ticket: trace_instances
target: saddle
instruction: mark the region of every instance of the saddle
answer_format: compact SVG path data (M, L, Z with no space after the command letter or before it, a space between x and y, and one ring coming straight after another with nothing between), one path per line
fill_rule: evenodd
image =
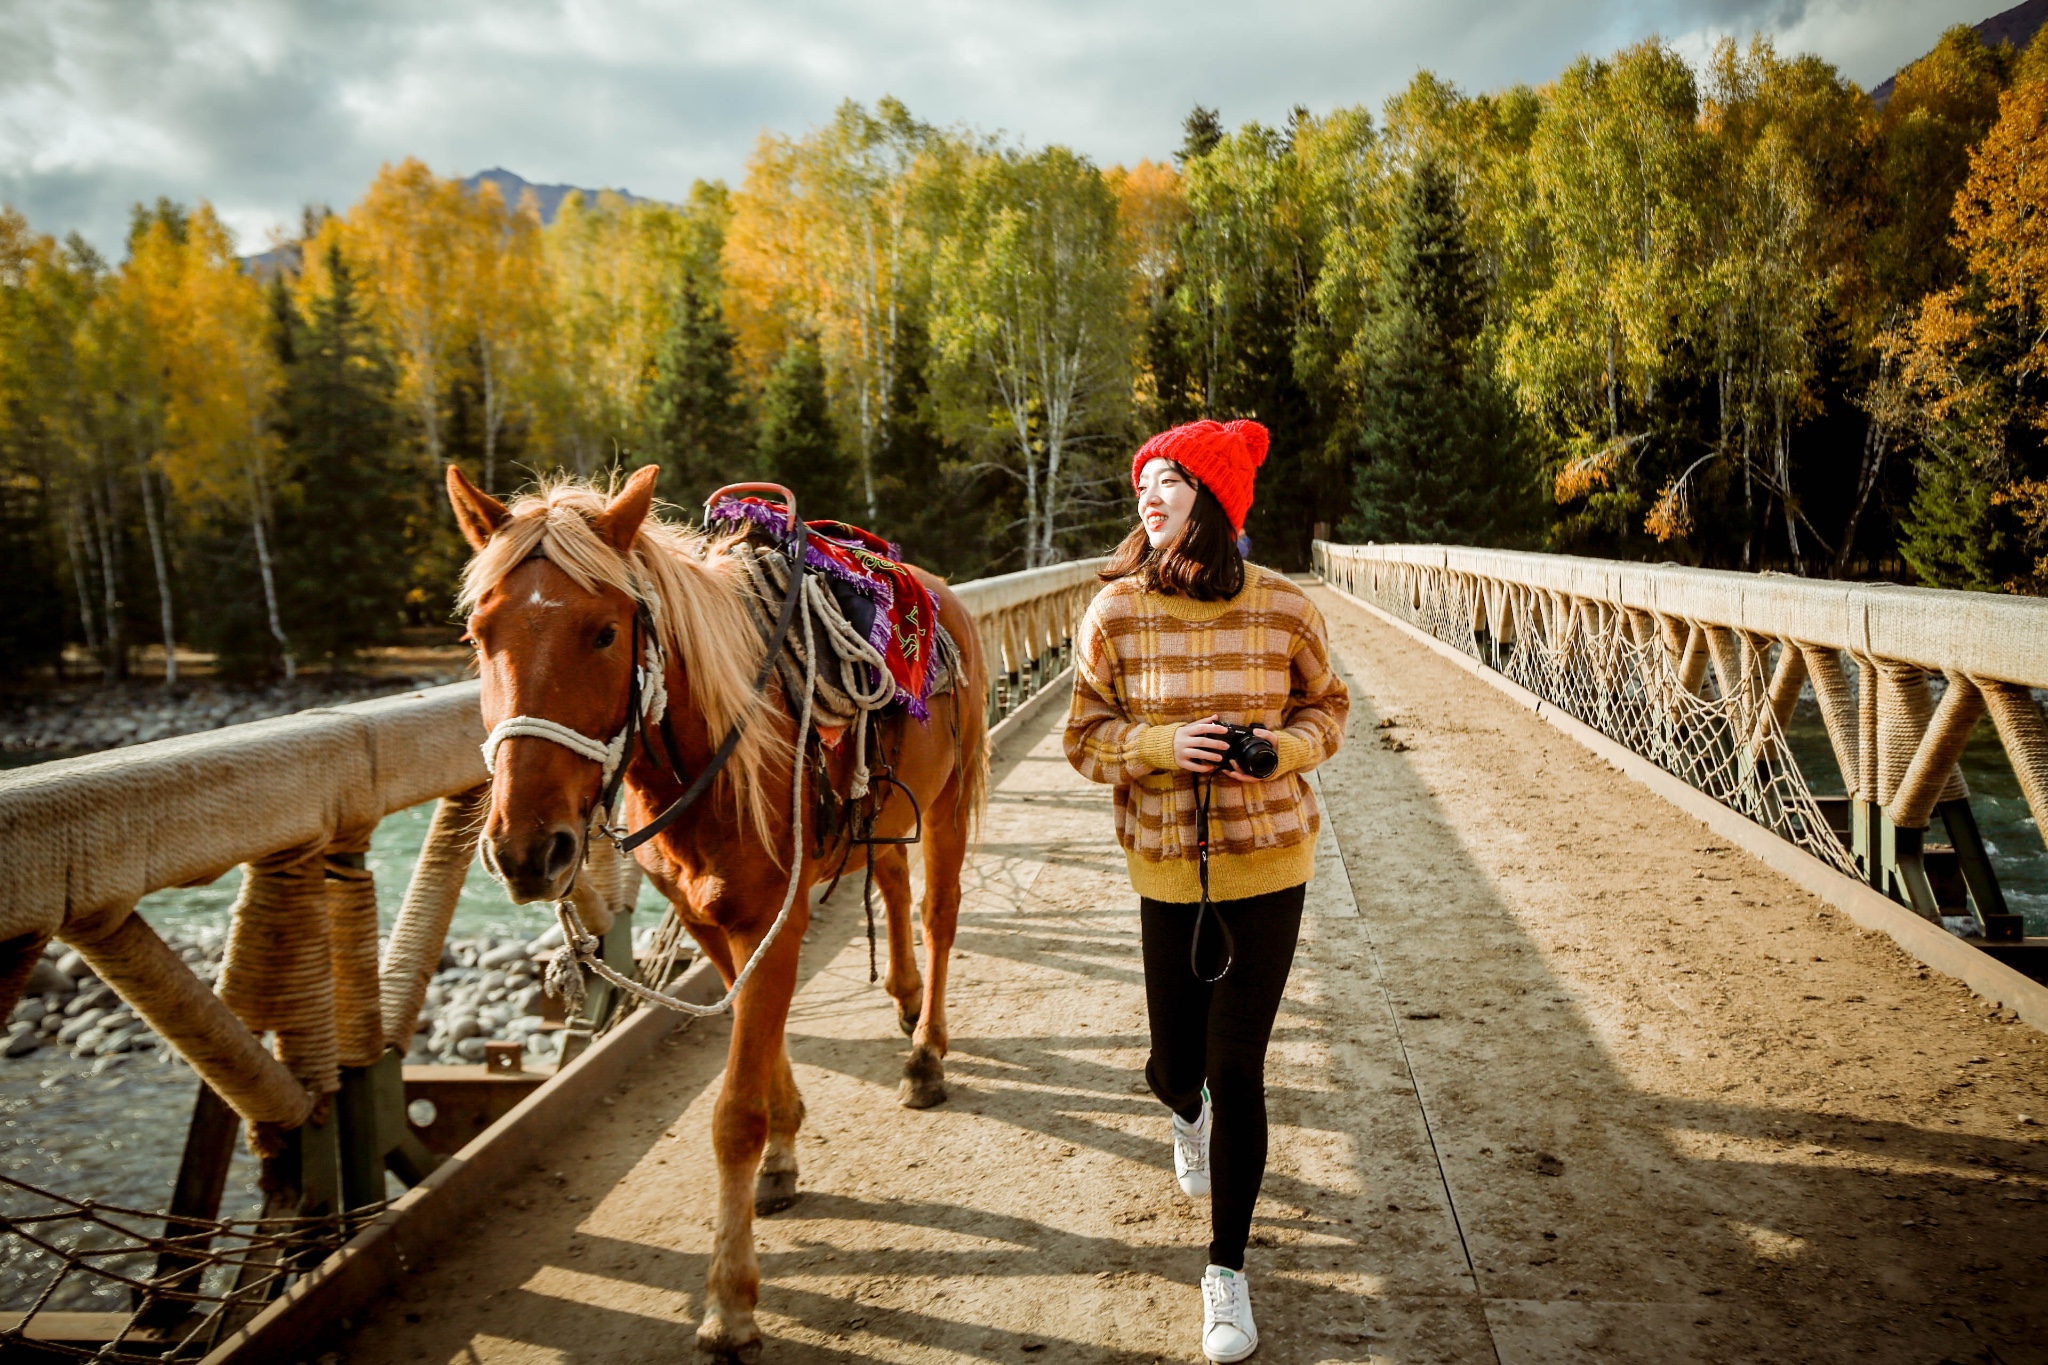
M843 630L828 625L827 634L842 665L861 664L886 674L890 691L879 703L862 701L877 696L882 678L832 689L855 703L846 707L822 686L814 703L824 729L842 728L859 713L894 704L921 721L928 719L929 699L953 686L959 652L939 621L937 600L903 564L900 547L867 530L837 520L806 521L805 562L822 580ZM721 500L708 512L711 523L750 528L749 559L772 577L777 595L787 591L786 568L780 573L757 552L778 548L787 537L787 510L751 496ZM790 676L785 675L786 695L794 695ZM848 648L856 639L869 649ZM793 651L791 663L802 663Z
M814 643L828 649L838 667L814 670L812 723L822 746L810 753L814 855L837 849L840 864L825 895L835 890L856 846L868 847L862 890L870 952L870 982L877 979L872 901L873 850L876 845L918 843L923 817L912 792L894 777L894 756L871 754L872 714L897 708L923 723L929 720L929 700L957 686L960 660L957 645L939 619L936 598L904 565L899 547L864 529L833 520L805 522L806 591L810 592ZM717 500L707 513L709 523L748 528L748 536L734 549L755 585L748 603L758 629L769 639L789 582L789 563L780 550L788 538L790 512L752 496ZM800 698L807 660L803 641L792 635L777 661L786 700ZM884 805L898 793L916 815L908 836L879 836L874 831ZM824 750L840 748L849 727L853 730L851 776L844 793L835 788Z

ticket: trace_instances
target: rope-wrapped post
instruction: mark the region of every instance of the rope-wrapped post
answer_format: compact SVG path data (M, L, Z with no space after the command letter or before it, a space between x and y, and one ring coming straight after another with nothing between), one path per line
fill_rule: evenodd
M1977 684L2034 818L2038 835L2048 842L2048 726L2028 687L2007 682L1985 681Z
M1888 810L1893 806L1899 789L1925 735L1935 707L1926 671L1911 665L1882 661L1877 663L1877 800Z
M1878 694L1877 667L1874 659L1854 655L1857 666L1857 720L1859 771L1857 789L1860 800L1871 803L1880 802L1878 770Z
M1938 801L1947 799L1946 789L1955 783L1958 762L1977 721L1987 710L1981 691L1967 679L1953 676L1886 810L1893 825L1902 829L1926 829Z
M1688 623L1684 644L1678 663L1679 683L1686 692L1695 696L1699 695L1704 684L1710 660L1705 629L1695 623Z
M403 1048L412 1038L429 985L439 965L452 919L475 852L489 785L485 784L438 801L380 968L380 1003L383 1036Z
M275 1031L277 1055L289 1071L317 1095L333 1094L339 1087L339 1067L323 844L280 852L245 865L244 880L234 908L228 948L218 987L220 998L254 1032Z
M1846 791L1851 799L1862 799L1861 770L1858 755L1857 722L1853 689L1848 680L1838 651L1812 646L1799 646L1807 671L1813 684L1817 702Z
M1803 653L1796 644L1785 642L1781 646L1764 694L1764 702L1750 735L1749 748L1752 759L1760 758L1774 731L1782 736L1788 727L1807 678L1807 669Z
M75 936L66 940L148 1025L167 1040L204 1080L245 1122L289 1129L306 1122L317 1099L262 1043L137 913L121 916L109 931L98 937Z
M338 837L327 849L324 862L330 958L333 972L336 1043L341 1066L367 1067L375 1064L384 1051L386 1038L382 1021L378 956L378 907L373 876L363 863L370 844L370 830Z

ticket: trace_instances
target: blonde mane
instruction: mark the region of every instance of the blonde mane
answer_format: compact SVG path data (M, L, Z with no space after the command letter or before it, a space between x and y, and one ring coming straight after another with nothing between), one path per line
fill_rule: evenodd
M537 550L586 592L609 587L648 603L662 649L686 671L691 704L703 714L714 744L755 706L753 686L765 648L743 601L749 582L729 551L737 536L712 537L688 526L662 520L659 504L643 523L627 555L618 554L596 531L593 523L610 502L610 493L584 479L548 479L510 504L508 519L464 569L458 601L465 613ZM789 762L790 743L761 715L746 725L732 757L714 785L714 794L736 802L778 864L783 854L771 844L772 823L762 779L771 764Z

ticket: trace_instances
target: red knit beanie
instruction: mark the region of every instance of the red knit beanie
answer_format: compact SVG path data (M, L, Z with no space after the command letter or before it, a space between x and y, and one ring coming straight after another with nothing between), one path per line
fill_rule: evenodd
M1165 458L1180 466L1213 493L1230 519L1234 533L1242 534L1245 518L1253 502L1256 469L1264 462L1269 443L1268 430L1256 421L1236 420L1224 424L1205 419L1173 428L1151 437L1136 453L1132 466L1133 490L1139 487L1142 470L1152 459Z

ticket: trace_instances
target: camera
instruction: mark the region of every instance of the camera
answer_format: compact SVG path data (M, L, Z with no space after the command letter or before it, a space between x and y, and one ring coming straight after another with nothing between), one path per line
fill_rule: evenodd
M1255 734L1252 727L1225 723L1222 738L1227 745L1219 760L1219 767L1226 767L1234 762L1239 770L1251 777L1261 780L1270 779L1277 769L1279 760L1276 748L1272 742Z

